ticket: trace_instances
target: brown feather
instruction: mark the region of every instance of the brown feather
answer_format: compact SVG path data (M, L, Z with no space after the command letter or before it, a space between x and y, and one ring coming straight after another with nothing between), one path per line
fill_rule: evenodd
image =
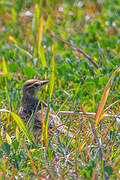
M36 89L39 90L40 88L39 86L37 87L34 86L35 83L41 83L40 87L41 86L49 82L47 81L40 81L36 79L29 79L31 80L27 80L23 85L24 92L23 94L22 101L22 105L19 110L19 116L22 118L25 125L30 121L29 124L30 127L32 125L31 122L32 121L34 120L34 124L33 133L36 137L37 132L40 132L41 135L42 129L42 120L46 118L47 108L48 108L46 103L43 101L42 100L38 105L39 99L36 98ZM63 123L60 120L60 119L50 107L49 113L48 130L55 128ZM64 134L68 133L67 132L64 127L60 127L56 129L58 130L58 131ZM43 113L41 109L41 108L41 104L43 105ZM69 136L73 137L74 136L70 133L69 132ZM31 86L33 89L33 91L30 91Z

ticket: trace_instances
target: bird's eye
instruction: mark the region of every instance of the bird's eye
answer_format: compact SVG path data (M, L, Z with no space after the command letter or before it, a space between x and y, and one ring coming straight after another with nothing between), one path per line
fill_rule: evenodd
M36 84L38 83L34 84L34 88L35 86L36 88L40 86L40 84Z

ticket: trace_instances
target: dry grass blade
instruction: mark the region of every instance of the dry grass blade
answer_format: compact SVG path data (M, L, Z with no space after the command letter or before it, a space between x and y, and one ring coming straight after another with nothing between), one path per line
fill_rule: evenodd
M37 170L35 166L34 167L34 163L29 151L26 145L24 145L30 159L34 173L36 175L37 174Z
M100 120L102 115L105 104L107 100L111 85L112 80L115 74L120 71L120 67L118 68L114 71L107 84L103 93L100 101L99 104L96 115L95 120L95 127L96 127Z
M120 100L118 100L108 106L104 111L105 114L111 107L112 107L116 104L120 103Z
M90 60L91 63L97 68L98 68L102 65L101 64L99 65L95 62L93 58L92 58L86 53L81 49L75 46L73 46L73 45L58 37L49 29L48 30L53 37L62 42L73 49L79 53L84 55L88 60Z
M57 114L58 116L59 112L65 104L66 104L70 97L70 95L69 95L60 107Z
M87 112L83 113L85 112L80 112L66 111L59 111L59 113L58 114L62 116L77 116L89 118L95 119L96 113ZM105 114L104 117L105 119L116 118L119 116L117 115ZM104 112L105 113L107 109L107 107ZM110 108L113 104L110 106L108 107ZM115 104L117 103L115 102L113 103Z
M85 141L84 140L81 144L79 141L77 135L75 135L75 139L78 146L78 149L80 154L83 161L86 162L86 160L83 154L82 150L85 145Z
M116 121L115 117L113 121L112 122L112 124L111 122L107 128L106 128L104 132L106 133L102 136L102 143L104 143L106 137L110 129L114 124Z

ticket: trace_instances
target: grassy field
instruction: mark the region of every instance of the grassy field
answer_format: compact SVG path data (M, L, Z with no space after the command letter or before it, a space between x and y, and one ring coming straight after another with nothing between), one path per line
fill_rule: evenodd
M0 120L0 179L36 179L40 180L45 179L63 179L67 180L71 179L93 179L91 180L102 179L120 179L120 122L119 118L120 110L120 13L120 0L107 1L87 0L80 1L74 0L56 1L58 0L34 0L28 0L24 1L18 0L6 1L4 0L0 2ZM61 126L67 125L68 129L68 133L64 135L58 134L55 128L50 136L47 127L47 117L46 115L44 131L36 143L34 136L29 132L18 115L19 108L21 104L22 86L25 81L33 78L44 80L49 80L49 85L41 89L37 96L51 106L61 119ZM67 136L70 131L74 137Z

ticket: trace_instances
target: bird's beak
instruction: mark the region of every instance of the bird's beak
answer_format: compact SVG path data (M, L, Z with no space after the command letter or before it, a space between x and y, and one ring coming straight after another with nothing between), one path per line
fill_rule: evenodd
M45 81L40 81L40 83L41 87L49 82L49 80L43 80Z

